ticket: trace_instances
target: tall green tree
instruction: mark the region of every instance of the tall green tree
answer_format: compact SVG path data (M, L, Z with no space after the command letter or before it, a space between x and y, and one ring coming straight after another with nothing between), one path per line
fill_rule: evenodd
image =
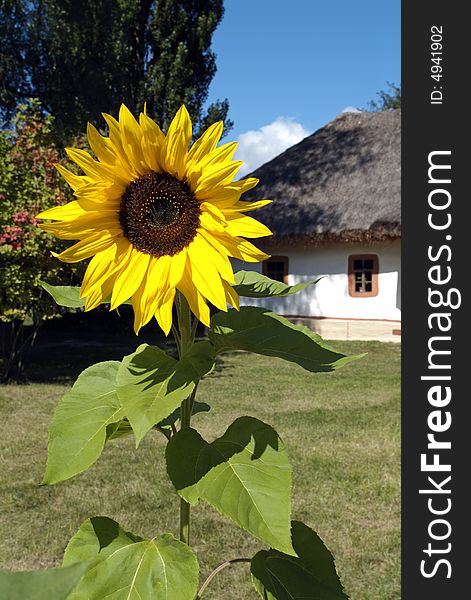
M2 45L0 55L0 116L5 117L14 114L17 103L28 95L30 88L24 65L27 45L27 10L25 0L0 0L0 39Z
M224 13L223 0L80 0L1 0L0 32L6 40L6 50L0 59L0 72L8 83L8 89L0 97L3 114L11 113L16 103L28 96L37 97L45 109L55 117L55 122L65 138L82 131L87 120L100 123L102 111L116 114L122 101L134 112L139 112L147 101L148 112L165 127L181 103L186 103L197 130L215 120L224 119L227 130L231 125L228 117L228 100L217 101L205 109L208 97L208 89L216 71L216 58L211 49L212 36Z

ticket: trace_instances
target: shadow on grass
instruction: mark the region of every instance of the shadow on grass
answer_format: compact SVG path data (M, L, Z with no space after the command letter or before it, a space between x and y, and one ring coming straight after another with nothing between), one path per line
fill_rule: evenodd
M60 321L51 327L44 327L40 333L36 342L29 352L25 372L24 380L15 383L71 383L75 381L80 373L90 366L99 362L111 360L121 361L124 356L134 352L140 345L145 343L157 346L172 356L177 357L177 350L172 335L165 337L157 324L151 324L143 328L137 337L130 327L102 327L72 327L66 323L60 328ZM233 368L227 361L218 356L216 360L216 367L211 376L218 377L226 368ZM204 338L204 329L197 333L198 338Z

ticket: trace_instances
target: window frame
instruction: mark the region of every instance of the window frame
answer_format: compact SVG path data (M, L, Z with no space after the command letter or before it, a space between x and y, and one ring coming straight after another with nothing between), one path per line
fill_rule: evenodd
M274 255L262 262L262 274L269 277L268 270L268 265L270 261L283 262L283 283L288 284L289 270L289 257L282 255Z
M378 295L379 287L378 281L379 269L379 256L376 254L353 254L348 256L348 291L350 297L359 298L370 298ZM372 279L372 288L370 292L357 292L355 288L355 278L354 261L357 260L373 260Z

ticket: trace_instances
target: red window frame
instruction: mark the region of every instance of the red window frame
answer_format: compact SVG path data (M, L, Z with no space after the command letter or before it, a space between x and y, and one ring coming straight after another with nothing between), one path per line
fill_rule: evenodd
M262 274L270 278L270 262L274 262L283 263L283 282L288 285L288 279L289 271L288 269L289 265L289 261L288 256L272 256L268 259L262 262Z
M378 296L378 286L379 258L377 254L355 254L348 257L348 288L350 297L363 298ZM356 276L361 272L362 285L365 286L367 282L366 278L367 274L365 271L370 272L371 270L371 291L365 291L357 290L356 284L358 280ZM355 268L355 261L368 261L372 261L372 269L365 269L364 267L361 269Z

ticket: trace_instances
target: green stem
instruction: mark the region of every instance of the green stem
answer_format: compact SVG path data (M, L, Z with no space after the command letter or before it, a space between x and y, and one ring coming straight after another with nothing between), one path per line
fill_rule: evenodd
M181 293L178 293L176 301L178 328L178 336L177 343L180 359L191 349L194 342L194 329L191 323L191 314L187 300ZM180 504L180 540L188 545L190 541L190 505L181 497ZM191 417L191 410L196 388L191 395L181 403L181 412L180 416L181 430L190 427Z
M225 568L237 563L250 563L252 559L248 558L238 558L226 561L215 568L205 581L199 591L194 600L200 600L204 592L211 582L214 577L221 571Z

